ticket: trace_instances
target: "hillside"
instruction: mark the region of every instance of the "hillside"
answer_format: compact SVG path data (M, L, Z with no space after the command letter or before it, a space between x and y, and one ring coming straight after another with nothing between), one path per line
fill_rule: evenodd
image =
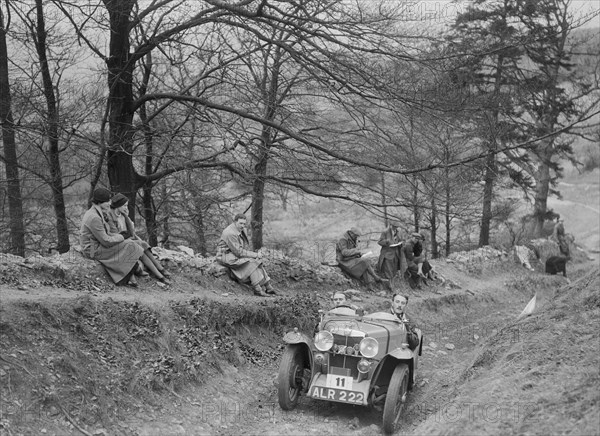
M292 326L312 332L317 309L329 307L331 291L353 287L358 290L359 302L367 311L387 310L390 295L383 289L366 289L349 282L334 269L279 256L268 263L282 295L267 299L250 296L248 291L226 278L180 262L169 263L169 269L176 274L172 285L166 288L150 278L142 279L140 289L116 288L104 281L95 265L74 256L55 263L41 259L25 261L6 256L1 263L0 353L0 434L186 435L207 434L227 435L380 434L380 416L377 411L304 399L296 411L284 413L277 406L274 379L282 348L281 335ZM585 261L570 266L571 284L562 277L530 272L515 264L511 256L479 257L467 263L434 263L448 281L410 293L412 319L423 329L427 343L423 354L418 389L411 395L399 434L504 434L508 431L548 435L548 430L569 424L574 434L598 434L598 377L590 368L598 368L598 263ZM474 418L464 412L465 402L476 414L491 404L524 415ZM531 317L518 321L517 316L535 292L540 305Z

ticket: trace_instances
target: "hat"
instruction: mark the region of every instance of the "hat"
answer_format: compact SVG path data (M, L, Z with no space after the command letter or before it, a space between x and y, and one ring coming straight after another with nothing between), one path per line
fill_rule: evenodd
M349 231L350 232L357 236L361 236L362 234L361 230L356 227L352 227Z
M400 221L396 220L390 220L389 223L390 226L396 227L400 227L401 225Z
M424 237L420 234L416 232L415 232L411 234L411 237L414 237L418 239L424 239Z
M116 193L111 199L111 208L117 208L123 205L128 202L128 198L124 195L120 193Z
M111 193L108 189L100 187L101 188L96 188L93 193L93 201L96 203L102 203L110 201L111 197Z

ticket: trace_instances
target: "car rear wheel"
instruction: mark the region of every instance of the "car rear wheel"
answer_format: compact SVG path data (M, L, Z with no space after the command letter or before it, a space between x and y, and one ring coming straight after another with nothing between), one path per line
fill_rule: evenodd
M302 351L300 346L288 345L284 351L280 365L278 377L278 399L281 409L286 410L291 410L296 407L302 387L302 379L304 371L304 360Z
M401 414L406 398L408 387L409 369L406 364L398 364L394 370L390 382L386 396L383 414L383 430L385 434L392 434L395 430Z

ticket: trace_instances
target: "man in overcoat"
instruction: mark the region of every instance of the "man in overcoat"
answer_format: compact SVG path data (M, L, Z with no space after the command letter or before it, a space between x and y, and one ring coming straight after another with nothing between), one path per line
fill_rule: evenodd
M276 293L270 281L270 279L263 265L262 253L250 250L249 240L245 229L247 221L244 214L237 214L234 218L234 222L224 229L217 245L217 261L223 265L229 268L238 281L243 283L249 281L254 290L254 294L260 296L275 295Z
M356 227L352 227L350 230L346 231L338 241L336 245L336 258L340 269L353 278L363 281L365 283L369 283L369 276L373 277L374 281L378 283L383 281L381 277L376 274L367 258L362 257L362 252L357 247L357 241L362 232Z
M400 267L400 250L402 243L399 227L400 225L399 221L391 220L387 228L381 233L378 243L381 247L377 268L380 273L392 283ZM393 289L393 284L391 286Z

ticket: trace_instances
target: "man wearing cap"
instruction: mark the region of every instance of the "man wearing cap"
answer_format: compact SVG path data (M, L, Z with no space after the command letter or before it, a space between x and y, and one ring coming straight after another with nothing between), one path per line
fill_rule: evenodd
M143 254L143 248L130 239L125 239L123 235L111 232L110 226L106 218L110 206L111 192L104 188L98 188L93 191L92 205L83 217L80 232L80 244L84 256L98 261L102 264L113 280L118 285L128 285L136 287L137 282L133 273L137 267L137 263Z
M360 280L367 284L369 280L367 276L371 275L378 284L384 280L375 273L368 259L362 257L362 252L357 247L358 238L362 233L357 227L353 227L345 232L336 244L336 256L340 269L353 278Z
M419 263L424 261L423 260L422 256L415 256L415 247L423 238L421 234L415 232L411 234L410 238L404 243L401 249L400 269L404 277L408 279L409 284L411 288L421 288L421 277L419 274Z
M557 215L552 237L559 245L560 253L568 259L570 259L570 249L566 238L564 224L564 220L558 215Z
M402 242L399 228L400 224L399 221L391 220L388 226L381 234L378 243L382 247L381 249L378 261L377 269L384 277L390 280L390 287L393 288L393 281L400 267L400 249Z

